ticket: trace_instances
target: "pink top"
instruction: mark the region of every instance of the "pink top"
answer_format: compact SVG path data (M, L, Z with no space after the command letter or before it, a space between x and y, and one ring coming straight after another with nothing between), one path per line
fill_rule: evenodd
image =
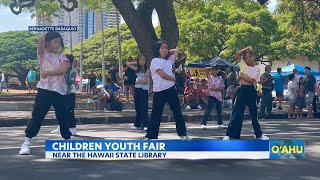
M225 86L224 81L221 77L217 76L213 76L209 75L208 78L208 96L212 96L219 100L221 103L222 99L222 91L212 91L209 89L214 88L224 88Z
M46 78L40 80L37 85L37 88L44 89L56 92L62 95L66 95L67 90L67 86L64 75L59 75L61 76L50 76ZM42 58L38 53L38 57L40 66L40 71L49 71L54 70L60 68L60 64L64 61L68 61L64 53L49 53L46 51L44 51L44 54Z

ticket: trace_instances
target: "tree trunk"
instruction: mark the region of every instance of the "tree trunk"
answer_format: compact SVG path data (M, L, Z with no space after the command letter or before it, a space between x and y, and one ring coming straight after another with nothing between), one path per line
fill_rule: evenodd
M132 4L131 0L112 0L112 1L115 6L119 11L124 19L130 30L138 45L138 47L140 51L140 53L145 55L148 63L149 64L153 57L153 53L152 49L153 45L153 41L148 29L145 25L144 21L140 18L139 14Z
M166 0L161 1L157 0L155 4L155 8L158 14L159 20L160 20L161 30L161 37L162 39L167 41L169 45L169 48L176 48L179 38L179 31L177 22L173 7L173 0Z

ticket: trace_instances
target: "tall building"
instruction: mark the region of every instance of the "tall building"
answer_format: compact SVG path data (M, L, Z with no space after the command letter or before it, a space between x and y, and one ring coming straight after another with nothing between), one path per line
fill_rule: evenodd
M91 11L87 12L83 11L83 22L81 22L81 10L82 9L78 8L73 11L69 13L62 9L57 15L59 15L54 17L53 16L51 26L77 26L77 32L60 32L63 38L65 46L70 47L72 43L73 46L77 44L81 41L81 35L85 39L89 38L97 32L110 27L116 27L117 23L116 18L116 11L112 7L108 13L103 13L102 19L103 23L103 27L102 29L101 16L101 12ZM47 26L51 24L41 20L37 18L37 26ZM119 24L121 21L121 16L119 12ZM81 32L81 26L83 23L83 32ZM70 15L71 24L69 20ZM71 33L71 38L69 37Z

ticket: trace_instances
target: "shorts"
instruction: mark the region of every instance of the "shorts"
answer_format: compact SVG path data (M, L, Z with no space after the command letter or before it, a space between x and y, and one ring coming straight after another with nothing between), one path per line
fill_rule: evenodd
M314 96L315 95L314 92L309 91L305 96L306 96L306 104L307 106L312 104Z
M284 95L283 91L276 91L276 97L283 98L284 96Z
M34 89L35 89L35 87L36 83L34 82L28 82L28 87Z
M127 86L134 86L135 84L135 80L126 80L125 82L124 80L124 85Z
M297 99L295 98L288 98L289 104L294 105L295 105Z

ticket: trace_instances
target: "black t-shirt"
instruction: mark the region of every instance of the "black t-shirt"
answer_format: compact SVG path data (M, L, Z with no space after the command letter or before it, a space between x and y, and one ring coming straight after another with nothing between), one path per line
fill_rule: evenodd
M111 79L112 81L117 83L117 76L118 70L114 68L111 68L109 72L109 73L111 77Z
M125 73L126 81L131 82L135 82L136 78L136 71L135 71L132 69L128 67L127 71L125 71Z
M185 65L185 60L179 60L181 61L176 61L174 65L175 70L177 70L181 64L182 68L181 72L179 71L180 72L175 71L175 75L176 77L185 78L186 74L185 76L185 69L184 71Z
M314 83L315 85L316 81L315 75L314 77L311 73L310 75L308 75L304 78L303 83L304 88L306 93L309 92L315 92Z
M90 86L95 86L96 84L96 79L97 79L96 75L92 74L89 75L89 80Z

